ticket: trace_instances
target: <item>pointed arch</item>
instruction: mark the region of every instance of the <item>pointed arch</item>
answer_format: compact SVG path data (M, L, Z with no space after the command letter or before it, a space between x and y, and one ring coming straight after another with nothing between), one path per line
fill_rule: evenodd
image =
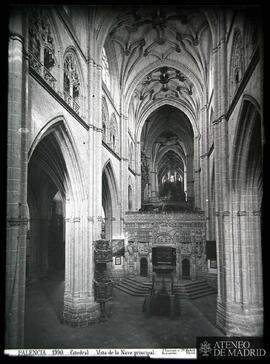
M243 190L247 186L250 181L250 177L252 169L252 166L255 167L254 163L254 159L257 155L262 153L261 122L260 111L257 101L252 97L248 95L244 95L240 109L237 124L233 145L233 153L231 161L232 171L232 187L233 191ZM260 140L260 145L257 145L258 141L254 140L256 138Z
M111 161L110 159L103 165L102 176L102 204L105 216L105 235L107 239L111 239L116 236L119 232L119 228L118 224L119 218L119 191Z
M137 122L135 136L137 141L140 141L141 135L145 122L154 111L164 106L168 105L174 107L184 113L190 122L191 123L193 132L194 138L200 135L199 129L197 123L197 122L192 114L188 108L184 106L180 100L175 100L165 99L163 100L159 100L154 103L148 108L145 111L140 117Z
M263 330L263 284L262 273L261 214L262 192L262 145L261 122L260 114L255 104L249 96L243 98L238 117L236 130L233 144L230 168L231 176L231 203L233 207L232 221L233 237L232 246L237 248L240 254L233 254L234 270L234 283L237 288L233 292L233 299L241 303L241 308L240 313L243 317L243 322L251 319L246 313L248 308L252 307L256 324L252 329L252 334L260 334ZM232 311L231 315L236 316ZM244 273L249 271L249 275Z
M111 160L109 158L105 163L102 170L102 174L105 174L108 179L109 183L109 186L115 202L115 206L119 204L119 189L117 184L117 180L115 174L112 164Z
M66 175L63 176L66 184L64 188L66 196L72 195L73 196L75 211L79 213L81 206L81 201L86 198L85 177L83 173L84 169L82 167L75 141L72 136L72 134L64 117L60 115L48 121L36 136L29 149L28 156L28 160L30 161L34 151L44 138L51 134L53 142L57 147L62 156L63 162L65 163Z

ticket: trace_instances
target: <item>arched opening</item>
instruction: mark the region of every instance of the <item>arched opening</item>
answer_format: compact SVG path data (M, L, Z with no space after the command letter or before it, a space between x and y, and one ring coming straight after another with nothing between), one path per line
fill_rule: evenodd
M148 263L147 258L143 257L140 260L140 276L145 277L149 276L148 275Z
M153 112L146 121L143 127L141 135L141 203L143 210L150 210L155 209L169 211L174 211L189 210L193 208L194 190L193 166L194 142L192 125L186 115L175 107L168 105L164 105Z
M27 333L31 332L31 303L35 293L35 289L39 291L39 299L41 304L44 293L49 299L52 308L61 322L74 325L74 315L70 312L76 312L76 323L86 320L85 311L82 315L74 296L80 292L80 297L91 310L93 305L89 299L92 293L91 265L89 261L93 255L91 251L84 255L80 255L80 249L87 251L88 242L87 236L82 234L85 213L83 180L79 170L80 162L75 154L73 140L64 124L61 120L49 128L45 127L37 137L30 152L30 158L28 170L28 203L30 220L28 265L30 278L33 283L26 291L26 304L25 315L27 323ZM82 267L89 269L88 291L83 290L78 286L82 280ZM57 301L51 301L52 287L57 295Z
M65 101L77 112L82 108L82 81L80 80L79 69L75 55L71 52L68 52L65 57L64 66L64 73L63 77L64 85L63 83L64 97Z
M28 202L30 219L29 234L29 247L30 253L28 256L28 280L34 280L43 277L54 271L59 270L64 278L65 256L65 223L64 225L65 213L66 185L67 172L66 165L57 141L53 133L50 133L41 140L35 149L30 159L28 171Z
M182 279L190 279L190 263L189 259L186 258L182 260Z
M104 237L110 240L117 236L119 232L119 221L118 200L118 195L115 178L111 164L109 161L103 169L102 178L102 205L104 213L105 220L104 229L105 232Z
M110 240L112 237L112 205L111 192L109 186L108 180L105 172L103 172L102 179L102 208L104 215L104 225L103 232L104 230L103 237Z
M49 245L48 250L48 259L49 271L58 270L64 270L65 266L65 240L64 242L65 236L64 228L65 226L64 222L63 207L63 200L58 190L52 201L51 210L50 235Z
M168 203L172 203L181 202L185 201L184 182L184 165L182 160L174 151L170 150L164 154L160 161L158 165L158 171L159 193L159 197Z

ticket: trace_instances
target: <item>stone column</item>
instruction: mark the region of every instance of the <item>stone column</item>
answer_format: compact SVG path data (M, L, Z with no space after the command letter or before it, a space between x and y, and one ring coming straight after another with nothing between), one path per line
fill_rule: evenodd
M183 181L184 192L186 197L186 202L187 200L187 174L186 165L184 165L184 168ZM196 193L193 194L196 196ZM195 185L194 183L194 187L195 189Z
M151 201L156 201L158 197L157 191L158 193L157 178L157 173L156 169L154 169L150 172L151 178Z
M6 297L5 348L22 348L24 344L24 323L25 289L26 249L27 217L27 172L28 160L27 153L28 89L28 61L24 55L24 48L26 44L24 37L25 29L28 26L21 20L26 18L21 8L17 7L11 9L10 15L8 53L9 51L8 66L8 133L7 156L7 210L6 249Z
M100 239L102 215L102 112L101 108L102 100L101 92L102 88L102 69L100 65L95 65L94 70L94 83L95 87L93 91L93 99L92 112L94 116L93 121L93 146L92 150L93 156L93 167L92 171L93 179L93 187L91 191L92 195L91 194L93 205L94 227L94 231L93 240L97 240Z
M96 321L99 315L99 304L94 301L94 289L93 285L94 271L94 259L93 242L100 237L100 222L98 218L101 214L101 177L102 173L101 160L101 129L94 125L93 122L99 123L101 119L101 112L98 108L96 100L96 83L98 79L95 61L90 60L88 64L89 90L89 98L88 103L89 107L88 120L89 127L88 134L87 165L86 196L79 196L80 201L73 201L68 195L66 198L66 252L65 285L63 322L73 327L86 326Z
M135 204L135 210L139 210L141 207L141 151L140 142L136 142L135 147L135 154L136 152L135 161L135 170L136 174L135 187L135 194L134 198Z
M232 192L230 188L229 172L228 139L228 127L226 118L227 100L227 47L225 33L225 14L221 11L219 25L219 42L215 54L215 90L217 90L216 105L218 112L218 116L214 123L215 167L216 222L217 230L218 276L217 326L227 335L236 336L254 336L262 334L262 324L260 307L253 304L253 300L251 296L249 287L255 278L251 273L252 269L250 254L248 248L251 235L250 227L251 223L247 219L248 210L238 211L238 218L235 217L232 206L233 198ZM241 236L239 239L235 225L241 227L240 232ZM236 199L240 198L241 190L236 193Z
M187 196L188 200L190 199L191 187L192 185L192 189L194 185L194 206L196 207L200 207L201 205L201 200L200 173L200 167L199 148L200 138L201 137L197 136L194 139L194 156L193 173L191 177L190 178L188 157L187 160ZM194 183L192 182L193 180L194 178Z
M201 200L201 208L205 211L206 221L206 235L208 240L210 240L209 235L210 237L210 198L209 163L209 159L208 155L209 149L208 123L207 103L201 110L202 139L201 137L201 152L200 156L201 162L201 174L200 172L201 180L201 187L202 185L201 192L202 195Z
M214 81L214 110L213 133L213 138L215 147L214 151L215 165L215 209L216 229L217 251L218 282L217 314L217 326L221 328L224 332L226 320L223 310L223 305L226 301L226 268L224 242L223 238L222 211L222 198L221 175L222 171L221 167L222 159L221 136L220 129L220 92L221 94L220 75L223 72L219 72L221 64L220 63L220 40L217 45L213 50L213 59ZM217 39L220 39L220 31L217 36Z
M120 136L121 147L120 178L120 197L121 201L120 206L120 233L123 234L124 228L125 214L128 209L128 117L128 113L125 107L125 101L122 96L121 103L121 118L120 122L121 138Z

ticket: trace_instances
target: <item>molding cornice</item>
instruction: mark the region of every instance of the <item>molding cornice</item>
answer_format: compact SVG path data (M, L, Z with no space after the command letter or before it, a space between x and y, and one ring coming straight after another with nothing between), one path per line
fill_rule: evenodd
M102 80L102 90L107 97L110 102L110 103L114 110L117 114L119 118L121 117L120 112L117 110L112 97L110 92L107 87L105 83Z
M136 174L129 166L128 169L131 173L132 174L135 176L136 176Z
M11 31L9 31L9 38L14 40L18 40L19 41L23 44L25 39L24 40L24 36L19 33Z
M120 155L119 157L104 141L102 141L102 145L115 157L120 161L121 161Z
M25 217L8 217L7 220L9 226L16 226L23 225L27 225L29 221L29 219Z

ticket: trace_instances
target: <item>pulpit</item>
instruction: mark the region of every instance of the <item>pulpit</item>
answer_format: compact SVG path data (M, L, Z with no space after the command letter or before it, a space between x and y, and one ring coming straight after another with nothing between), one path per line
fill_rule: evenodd
M94 253L95 265L95 276L94 280L95 286L95 300L100 303L100 322L106 321L108 317L106 313L106 309L105 304L108 301L112 299L113 287L113 283L108 277L106 264L112 261L112 251L109 240L102 239L95 242L95 249Z
M175 297L173 287L173 273L175 269L175 249L171 247L157 247L153 249L153 264L152 287L150 295L145 297L144 308L149 315L155 315L174 317L175 309Z

